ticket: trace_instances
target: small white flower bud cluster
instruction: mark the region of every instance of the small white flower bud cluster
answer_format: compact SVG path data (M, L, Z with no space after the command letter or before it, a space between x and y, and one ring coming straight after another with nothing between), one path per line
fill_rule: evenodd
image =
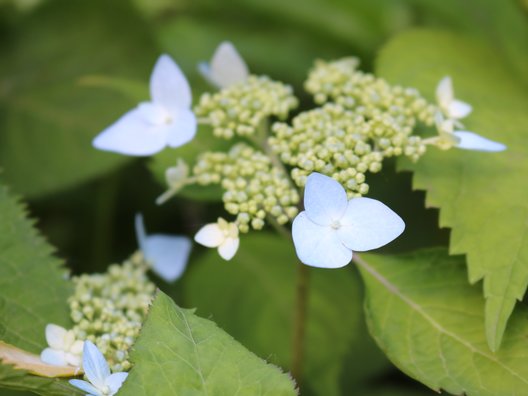
M438 109L435 105L428 103L419 93L416 89L390 85L384 79L378 78L371 74L357 70L359 63L358 58L346 58L332 62L317 61L305 84L306 90L313 95L316 103L321 104L332 101L340 104L347 109L353 110L367 119L377 121L378 128L389 129L394 129L396 133L401 132L409 136L418 121L430 127L434 124L434 116ZM393 134L384 130L383 135L391 135Z
M204 93L195 109L197 116L206 118L213 128L214 136L230 139L236 135L245 136L253 135L266 118L273 115L281 119L286 118L289 112L298 105L298 100L293 94L291 86L271 80L266 76L250 76L245 81L235 84L216 93Z
M99 349L107 359L113 372L130 370L131 365L128 359L128 352L137 337L148 310L149 305L153 299L156 287L146 276L147 266L142 254L138 252L121 265L111 265L106 273L98 274L85 274L73 278L75 289L74 294L69 300L71 318L75 324L73 330L77 339L92 341Z
M282 169L273 165L270 158L263 153L243 143L238 143L232 147L228 153L219 152L202 154L193 170L195 176L198 183L204 185L215 183L220 184L225 191L223 198L226 211L237 216L236 223L240 231L244 233L249 231L250 227L259 231L264 227L266 216L271 216L280 224L284 224L290 221L298 214L299 193L291 185L289 178Z

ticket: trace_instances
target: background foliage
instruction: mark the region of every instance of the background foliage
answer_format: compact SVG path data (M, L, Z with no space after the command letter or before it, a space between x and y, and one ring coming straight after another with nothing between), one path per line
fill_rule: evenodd
M364 0L218 1L208 0L30 0L0 0L0 178L13 192L0 189L0 247L3 252L0 258L0 289L0 335L36 353L44 341L38 327L27 328L25 319L11 316L46 310L50 314L37 322L50 321L68 287L61 279L60 261L48 257L52 249L33 233L13 195L23 195L39 228L57 249L57 254L75 272L103 271L109 263L125 259L136 247L132 225L134 212L143 211L149 230L192 235L201 225L215 218L221 209L215 189L189 189L159 209L153 201L163 190L162 170L179 156L192 158L196 152L223 146L202 130L194 143L176 151L165 151L152 160L132 159L91 149L90 140L102 129L147 94L147 82L154 60L163 52L171 54L189 77L196 99L207 87L196 71L196 62L208 59L220 40L233 40L254 73L263 73L292 84L304 107L313 106L302 90L302 83L314 59L359 55L364 70L375 71L392 82L415 86L432 99L435 82L445 74L452 74L459 97L475 105L467 127L510 146L506 156L430 150L418 165L399 163L398 168L416 173L396 173L392 163L384 173L370 177L371 197L383 200L407 221L406 233L385 251L391 253L442 245L444 249L398 256L382 262L376 255L364 260L406 296L417 302L418 311L394 297L362 266L370 331L392 362L407 374L433 388L472 394L496 394L499 372L493 366L513 367L521 384L526 380L526 348L514 341L527 333L523 302L517 302L515 314L507 322L517 300L522 299L528 281L526 232L528 192L525 181L527 131L528 33L526 2L509 0ZM291 307L294 252L291 244L264 233L242 239L241 250L233 262L221 263L216 254L195 247L188 272L176 285L159 284L182 307L197 307L199 316L210 318L255 354L287 369L290 359ZM352 393L374 395L425 395L433 392L402 374L390 363L368 335L361 306L364 286L354 265L337 272L312 270L313 291L309 302L308 350L303 395L345 395ZM31 312L15 311L9 304L11 291L19 288L11 262L35 272L29 279L34 291L57 290L45 298L27 295L43 306L24 304ZM391 335L399 332L417 343L415 350ZM439 332L419 318L434 318L448 333ZM394 316L381 312L388 298L394 299ZM503 341L495 362L490 364L488 344L496 350ZM464 362L475 365L463 378L458 376ZM27 243L32 249L8 250L15 243ZM434 366L443 353L447 359L446 367ZM0 378L12 378L12 374L2 365ZM462 311L467 329L458 334ZM449 353L466 356L453 364ZM464 351L453 339L467 340ZM467 257L448 258L447 250ZM414 361L416 354L432 361ZM431 292L424 296L417 284ZM52 319L61 324L62 313Z

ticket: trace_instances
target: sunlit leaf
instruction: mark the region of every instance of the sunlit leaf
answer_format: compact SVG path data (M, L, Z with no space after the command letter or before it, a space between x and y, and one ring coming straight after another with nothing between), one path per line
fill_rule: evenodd
M68 300L73 287L67 280L67 275L59 260L51 256L53 250L34 229L31 221L26 218L26 211L7 191L5 187L0 187L0 340L29 352L39 354L47 344L45 340L45 327L49 322L65 326L70 326ZM61 395L72 395L72 388L63 380L45 378L29 375L24 371L14 369L11 365L0 364L0 385L16 389L28 389L40 394Z
M291 378L277 367L267 363L250 352L212 322L198 317L192 311L180 308L167 296L160 292L153 304L140 336L136 343L131 357L134 364L132 371L119 392L122 396L136 396L149 395L170 396L182 394L207 395L243 395L268 396L296 395L295 386Z
M506 152L489 154L454 149L446 152L433 148L416 164L400 163L402 169L414 171L413 188L427 190L426 205L440 208L440 226L452 228L449 251L453 254L466 253L467 257L470 283L474 283L482 279L486 301L486 329L488 342L492 350L498 350L509 317L517 300L522 298L528 284L528 245L526 241L528 214L528 188L526 182L528 150L528 95L492 48L478 41L454 34L428 31L413 31L397 37L384 48L378 61L378 73L392 82L415 87L432 100L437 82L445 75L452 76L457 97L473 105L473 112L464 122L468 129L488 138L504 143L509 147Z
M461 257L450 257L443 248L396 256L364 255L357 262L366 286L366 313L371 333L390 359L404 372L435 390L445 389L448 393L485 396L520 396L528 393L528 330L527 311L523 308L513 314L501 350L493 354L487 346L483 317L484 300L478 288L467 284L464 261Z

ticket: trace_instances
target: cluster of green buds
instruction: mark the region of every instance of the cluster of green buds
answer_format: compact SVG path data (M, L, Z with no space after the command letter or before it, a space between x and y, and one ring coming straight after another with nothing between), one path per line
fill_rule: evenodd
M77 339L92 341L104 355L113 371L126 371L132 366L128 360L128 352L138 335L142 324L145 318L156 289L154 284L147 279L146 272L148 267L141 253L137 253L121 265L114 264L109 267L106 273L98 274L84 274L73 278L75 289L73 296L69 300L71 315L74 324L73 330Z
M299 201L299 194L292 184L285 170L279 166L275 166L269 156L244 143L238 143L232 147L228 153L219 152L205 153L200 156L193 170L194 176L199 184L205 185L213 183L219 183L225 191L223 198L226 211L236 216L236 224L241 232L248 232L250 227L257 230L263 229L267 216L280 224L284 224L293 219L298 213L297 205Z
M314 96L315 102L320 105L330 101L337 103L348 109L352 110L370 120L378 120L379 126L388 128L392 126L396 129L401 128L404 133L410 134L418 121L428 126L433 126L438 107L425 100L416 89L392 85L383 79L357 69L360 61L356 58L350 57L331 62L317 61L305 84L305 89ZM386 126L388 120L392 121Z
M348 195L365 195L368 191L368 186L365 182L365 172L369 171L374 173L380 171L383 153L369 143L369 125L364 118L335 104L328 104L322 107L302 113L294 118L291 126L285 123L275 123L272 128L274 136L269 138L269 144L284 163L293 166L291 174L293 179L298 186L304 186L308 175L315 171L332 176L347 188Z
M265 119L270 116L275 116L281 119L286 118L290 111L298 105L298 101L294 95L291 86L272 80L265 76L255 76L251 75L244 81L225 88L214 94L206 93L201 96L199 103L195 109L197 116L202 117L212 125L214 136L230 139L236 135L243 136L249 136L254 135Z

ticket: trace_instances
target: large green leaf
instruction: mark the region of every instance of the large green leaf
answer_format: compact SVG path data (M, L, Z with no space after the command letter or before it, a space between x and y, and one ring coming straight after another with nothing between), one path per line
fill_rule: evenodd
M484 301L477 288L466 284L464 262L461 257L449 257L444 249L433 249L398 256L363 255L357 263L366 285L366 312L371 333L390 359L407 374L436 390L444 389L450 393L485 396L524 395L528 393L528 323L526 319L527 312L524 307L512 315L509 332L505 335L502 349L494 354L487 346L483 321L483 309Z
M419 7L418 12L422 20L422 25L448 27L456 31L475 35L486 39L488 43L494 47L495 56L504 60L514 73L523 78L524 82L528 84L528 51L526 51L526 42L528 42L528 25L526 17L526 10L520 1L514 0L499 1L495 0L445 0L441 1L433 0L407 0L405 2Z
M410 22L410 8L401 0L356 0L352 2L345 0L292 0L288 1L272 0L267 1L249 0L237 0L225 3L221 3L208 0L189 0L189 7L194 7L206 14L226 20L231 19L234 26L247 28L248 34L261 36L259 42L275 42L275 47L260 48L257 44L250 52L259 53L264 63L285 64L288 60L293 64L297 62L296 55L302 47L310 46L316 44L319 50L313 57L325 57L329 51L341 49L341 56L351 51L371 57L377 47L385 37ZM283 47L291 47L293 53L282 55ZM235 37L236 40L245 40L243 36ZM256 30L250 30L254 25Z
M272 361L284 367L289 367L291 363L292 339L292 323L294 315L294 293L298 261L291 241L277 236L261 233L242 237L240 249L230 262L223 261L214 250L203 255L191 269L184 283L184 292L187 304L198 307L199 313L206 316L211 315L215 321L247 347L260 356L270 357ZM362 285L354 272L347 268L333 271L310 268L310 287L304 360L303 395L309 390L318 395L342 395L341 377L346 377L345 386L357 386L359 376L364 380L386 367L386 361L375 348L365 331L361 306Z
M507 152L490 154L455 149L445 152L433 148L416 164L400 163L402 169L415 171L413 188L427 190L426 205L440 208L440 225L452 228L450 250L451 254L466 253L471 284L484 278L484 294L486 298L486 330L488 342L492 350L498 350L509 317L517 300L522 298L528 284L528 245L526 241L528 216L528 188L525 180L528 169L528 96L519 83L504 65L493 50L481 42L448 33L425 31L413 31L397 37L384 48L378 60L378 73L390 81L416 87L432 99L436 83L445 75L452 75L457 96L473 105L473 113L464 121L467 128L489 138L505 143L508 147Z
M24 17L5 36L0 48L2 62L0 66L0 110L2 117L0 124L0 165L4 170L2 176L16 191L32 196L48 194L102 174L124 163L128 157L96 151L90 141L103 129L137 103L116 92L88 87L78 82L86 75L101 74L146 81L158 54L141 19L135 14L126 1L108 2L101 0L57 0L45 4L32 14Z
M44 337L46 324L53 323L69 327L70 323L67 300L72 291L72 285L67 280L66 272L59 260L51 256L53 250L34 229L31 221L26 218L26 211L14 198L10 196L5 187L0 187L0 340L37 354L47 345ZM0 364L0 386L18 389L28 389L40 394L61 395L72 395L72 389L65 381L34 376L8 366Z
M212 322L195 316L192 311L179 308L169 297L160 292L155 300L137 341L131 357L134 363L134 367L119 394L125 396L157 395L161 396L186 395L267 395L271 396L296 395L295 384L287 374L282 373L278 367L268 364L247 350Z

